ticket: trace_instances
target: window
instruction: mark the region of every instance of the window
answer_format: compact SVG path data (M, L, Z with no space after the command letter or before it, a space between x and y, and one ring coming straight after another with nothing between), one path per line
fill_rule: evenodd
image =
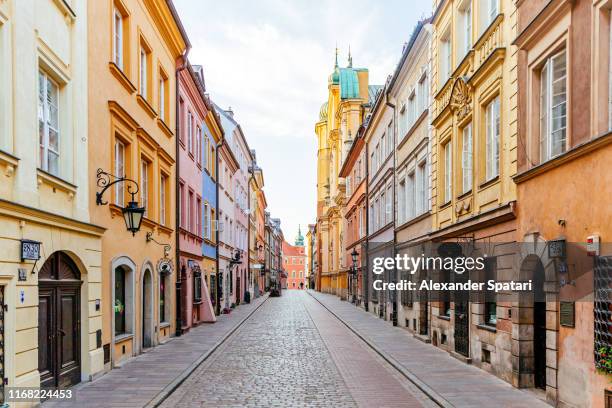
M541 71L540 80L540 161L544 162L565 152L566 148L567 104L567 87L566 52L563 51L547 59Z
M499 165L500 121L500 106L499 97L497 97L487 105L486 110L486 181L491 180L499 175Z
M148 97L147 93L148 83L148 58L147 51L141 47L140 50L140 68L139 70L140 74L139 91L143 98L147 99Z
M123 29L124 19L122 14L120 10L115 7L113 11L113 62L122 70L124 69L123 46L124 39L123 38Z
M203 234L204 238L209 239L210 239L210 212L209 214L210 209L208 203L204 203L204 210L203 208L204 216L204 227Z
M452 147L450 139L444 146L444 193L443 202L446 203L451 201L452 195Z
M446 81L451 76L452 64L451 41L450 36L450 32L448 31L441 37L440 68L440 73L441 83Z
M414 171L408 175L407 180L406 202L407 208L407 219L412 219L415 215L415 175Z
M160 219L160 223L162 226L167 224L166 223L166 194L167 182L167 178L163 173L160 177L160 216L159 214Z
M393 221L393 186L389 185L387 188L386 200L385 209L385 225Z
M192 191L189 191L188 196L187 218L188 222L187 229L188 231L193 232L194 230L194 216L193 212L194 199L194 195Z
M199 237L202 233L202 208L201 199L197 197L196 204L196 227L195 232Z
M149 187L149 164L146 160L142 160L141 163L141 185L140 183L141 199L142 203L141 204L145 209L144 215L147 216L149 215L148 209Z
M185 187L183 183L180 183L179 192L179 199L180 221L180 226L183 228L187 227L186 226L186 222L185 203L186 205L185 196Z
M387 127L387 154L391 154L393 153L394 145L393 128L393 124L394 123L390 122Z
M471 0L467 0L461 11L460 9L461 22L462 38L463 46L463 50L462 56L467 55L472 45L471 41L472 27L472 9Z
M412 127L416 119L416 94L414 90L410 95L408 101L408 130Z
M486 325L495 326L497 321L496 305L496 301L489 301L491 296L494 300L494 294L488 294L487 292L486 296L488 301L485 302L485 307L484 322ZM497 280L497 257L486 257L485 260L485 281L493 280Z
M418 116L427 109L429 94L429 90L428 79L427 75L423 75L418 84L417 98L418 100Z
M200 166L201 165L202 157L202 150L201 152L202 146L202 129L198 126L196 129L196 156L197 162Z
M471 123L463 128L462 133L462 192L465 193L472 189L472 125Z
M114 287L114 312L115 336L122 335L131 332L131 323L129 319L132 315L131 294L131 273L125 266L117 266L114 271L115 276Z
M160 118L165 122L169 121L167 116L168 108L167 98L168 90L168 79L164 72L160 68L159 77L159 82L158 87L159 85L158 96L158 110Z
M179 112L180 117L179 119L182 124L185 119L185 105L184 101L181 97L179 100ZM180 138L180 140L184 145L185 141L185 126L181 126L179 130Z
M39 70L39 90L38 113L39 126L40 164L41 169L57 176L59 175L59 159L60 155L59 146L60 141L59 120L59 86L45 73Z
M399 223L403 223L406 219L406 183L404 178L399 182L398 195L398 211L397 218Z
M125 177L125 145L119 140L115 138L114 161L114 174L118 177ZM115 203L117 206L124 207L124 199L125 197L124 188L125 190L124 183L117 183L114 185Z
M425 213L428 209L428 182L427 165L426 161L422 161L417 167L417 214Z
M201 302L202 298L202 282L201 273L194 273L193 278L194 296L194 300L193 298L194 303L198 303Z
M193 117L192 113L188 110L187 121L187 146L189 153L193 153Z
M488 24L491 24L498 14L498 0L488 0Z
M162 274L160 277L160 296L159 300L160 314L160 322L165 322L167 321L166 312L165 314L166 304L166 278L165 280L166 274Z

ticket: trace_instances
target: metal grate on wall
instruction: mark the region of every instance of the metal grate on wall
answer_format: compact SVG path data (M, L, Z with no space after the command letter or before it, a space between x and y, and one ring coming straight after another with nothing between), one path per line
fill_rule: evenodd
M597 257L595 260L594 277L594 345L595 363L598 364L601 359L600 349L603 347L612 347L612 257Z

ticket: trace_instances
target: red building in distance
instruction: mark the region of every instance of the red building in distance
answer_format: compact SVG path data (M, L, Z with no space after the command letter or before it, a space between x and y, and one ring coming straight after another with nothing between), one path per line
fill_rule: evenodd
M294 246L284 241L282 246L283 256L283 269L287 276L286 281L286 285L282 289L303 289L307 287L306 276L306 255L303 237L299 228Z

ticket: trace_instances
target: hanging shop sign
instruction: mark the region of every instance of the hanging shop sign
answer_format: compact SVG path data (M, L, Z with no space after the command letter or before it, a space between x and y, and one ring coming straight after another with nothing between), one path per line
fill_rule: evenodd
M172 260L168 258L163 258L158 261L157 265L157 269L159 273L165 273L169 274L173 272Z

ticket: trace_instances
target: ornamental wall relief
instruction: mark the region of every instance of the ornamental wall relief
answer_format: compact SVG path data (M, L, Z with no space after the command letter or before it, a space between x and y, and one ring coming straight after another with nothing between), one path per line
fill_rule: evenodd
M450 102L449 102L451 111L455 113L459 122L461 120L471 113L472 108L471 104L472 100L471 90L469 86L466 82L466 77L457 77L454 83L451 92Z

